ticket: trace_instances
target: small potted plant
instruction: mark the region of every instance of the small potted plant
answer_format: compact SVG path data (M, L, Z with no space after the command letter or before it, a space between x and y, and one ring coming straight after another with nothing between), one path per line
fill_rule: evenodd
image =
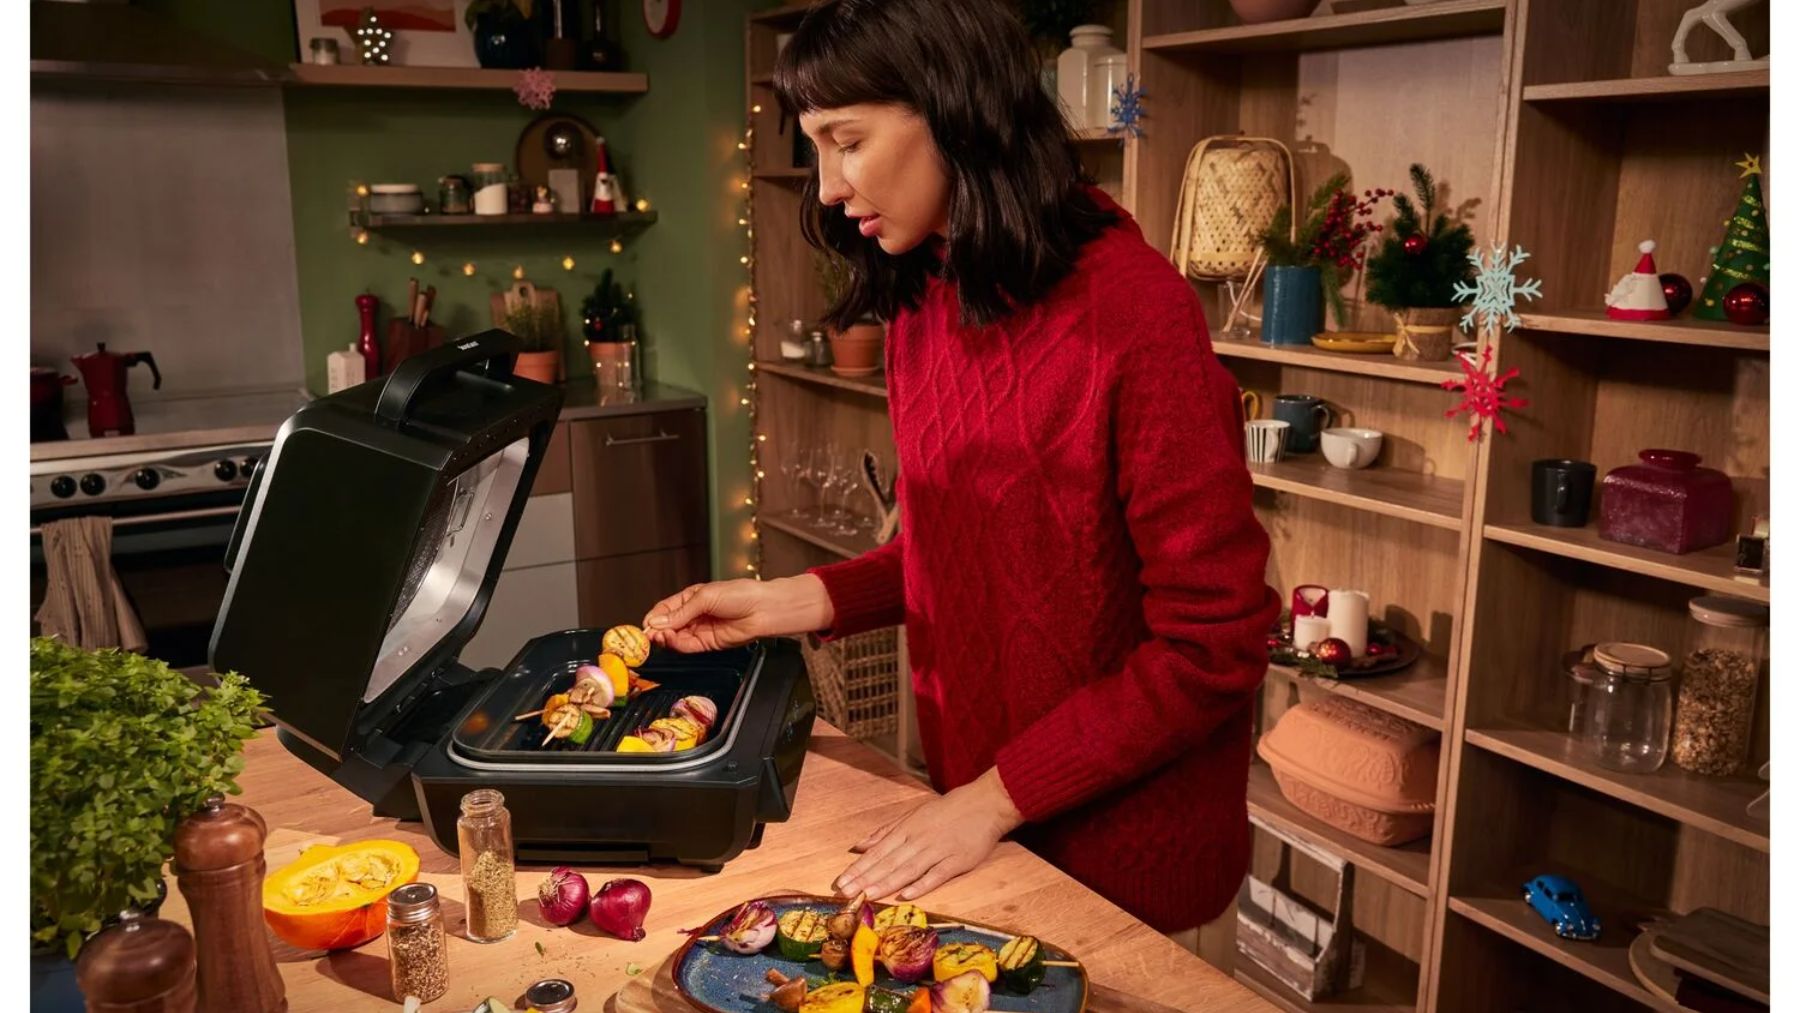
M562 365L562 343L563 331L559 303L553 299L530 299L520 301L505 312L505 329L519 339L522 348L514 367L515 375L549 384L558 382Z
M842 331L832 330L829 334L832 359L831 369L839 375L849 377L868 376L880 371L883 364L883 346L885 331L883 324L872 316L866 316ZM815 271L829 305L836 305L847 289L850 279L850 264L836 253L816 251L814 255Z
M626 325L636 326L637 314L634 299L614 278L612 270L607 268L593 290L584 300L582 306L582 333L592 359L596 363L607 357L607 350L598 346L627 340Z
M116 649L89 651L41 636L32 640L30 650L30 877L34 988L67 974L67 988L73 989L72 960L85 940L129 908L153 914L166 893L162 866L172 858L175 827L213 796L240 792L233 778L243 769L242 747L262 713L263 697L238 674L227 674L205 688L162 662Z
M1442 361L1451 357L1454 324L1461 311L1455 304L1455 287L1472 281L1473 271L1469 256L1474 239L1468 226L1437 210L1435 181L1423 165L1413 164L1409 171L1417 203L1403 194L1393 196L1395 214L1382 241L1366 263L1368 301L1393 312L1398 329L1393 354L1406 360Z
M1262 238L1268 266L1264 275L1262 341L1273 345L1306 345L1323 329L1323 305L1330 304L1334 320L1342 327L1347 311L1341 287L1360 268L1367 238L1383 228L1367 222L1376 201L1388 193L1383 190L1367 191L1360 201L1347 188L1348 176L1341 173L1333 176L1315 191L1307 205L1305 220L1294 230L1292 206L1284 206L1276 212Z

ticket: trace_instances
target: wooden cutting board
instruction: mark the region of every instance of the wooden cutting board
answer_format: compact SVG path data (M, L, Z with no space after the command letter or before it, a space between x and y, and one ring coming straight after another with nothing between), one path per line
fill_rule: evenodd
M1769 928L1712 908L1698 908L1664 926L1651 941L1651 952L1658 958L1679 969L1766 1004L1770 1002L1768 991L1769 950Z
M603 1009L611 1013L695 1013L695 1008L680 995L671 976L675 961L672 955L652 972L648 971L631 981L606 1003ZM1093 1013L1180 1013L1172 1007L1133 996L1090 982L1088 1012Z

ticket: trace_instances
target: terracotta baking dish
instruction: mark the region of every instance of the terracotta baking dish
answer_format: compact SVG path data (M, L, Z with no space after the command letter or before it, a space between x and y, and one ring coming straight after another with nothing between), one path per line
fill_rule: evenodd
M1440 739L1436 732L1352 700L1329 695L1290 708L1258 742L1258 755L1269 763L1281 792L1294 806L1347 833L1379 845L1398 845L1430 833L1436 794Z

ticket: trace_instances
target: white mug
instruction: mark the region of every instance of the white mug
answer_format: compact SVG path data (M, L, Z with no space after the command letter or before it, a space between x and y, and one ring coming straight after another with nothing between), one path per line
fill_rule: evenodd
M1356 590L1334 589L1329 592L1329 615L1328 620L1331 637L1342 640L1349 646L1352 659L1361 659L1367 651L1368 620L1370 599L1366 593Z
M1289 426L1289 422L1278 420L1253 420L1245 423L1245 442L1247 459L1252 463L1272 463L1281 460Z

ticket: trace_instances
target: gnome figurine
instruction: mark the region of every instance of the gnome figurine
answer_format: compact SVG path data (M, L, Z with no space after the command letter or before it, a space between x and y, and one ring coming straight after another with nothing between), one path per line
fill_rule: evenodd
M1619 279L1605 298L1607 316L1614 319L1637 321L1664 320L1672 318L1652 255L1656 245L1654 241L1647 240L1639 244L1641 256L1634 270Z

